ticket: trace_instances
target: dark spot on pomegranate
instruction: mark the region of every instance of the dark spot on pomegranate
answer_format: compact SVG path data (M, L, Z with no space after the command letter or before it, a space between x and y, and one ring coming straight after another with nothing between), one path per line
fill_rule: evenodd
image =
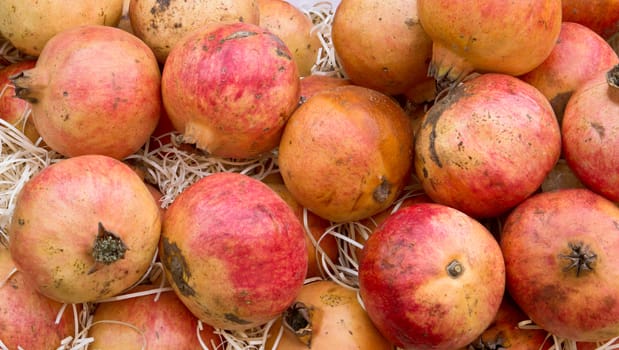
M251 324L251 322L246 320L242 319L236 315L231 313L228 313L224 314L225 319L232 322L243 325L246 324Z
M67 91L63 91L63 93L62 93L64 97L67 97L68 96L68 92Z
M256 35L258 35L258 33L251 31L237 31L220 40L220 43L222 43L229 40L233 40L245 38L250 37Z
M167 270L169 271L173 281L182 295L187 296L194 296L196 293L187 282L187 278L191 277L191 273L187 265L185 258L176 243L171 243L167 238L163 237L162 242L163 248L161 260Z
M605 127L597 123L591 122L590 125L596 132L600 138L601 139L603 139L605 135Z
M437 139L436 128L439 120L443 113L460 99L465 96L469 95L461 85L457 85L446 92L443 97L439 98L437 96L437 101L428 112L422 123L422 128L430 127L431 129L429 136L429 141L428 150L430 155L430 159L439 167L443 165L436 150L436 137Z
M167 10L169 8L170 4L170 0L156 0L157 5L153 6L150 11L152 13L150 14L155 14L159 12L163 12Z
M19 218L18 220L18 224L21 225L25 225L25 220L23 218Z
M381 182L376 188L373 192L373 199L378 202L381 203L385 202L388 198L391 192L391 188L392 186L387 179L383 176L381 178Z

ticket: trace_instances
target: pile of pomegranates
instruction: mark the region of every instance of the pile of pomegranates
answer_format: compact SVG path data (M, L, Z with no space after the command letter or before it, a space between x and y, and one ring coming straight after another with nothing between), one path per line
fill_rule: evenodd
M514 0L254 0L232 1L87 0L71 6L59 0L29 2L6 0L0 4L0 349L233 349L482 350L486 349L607 350L619 348L619 145L619 1Z

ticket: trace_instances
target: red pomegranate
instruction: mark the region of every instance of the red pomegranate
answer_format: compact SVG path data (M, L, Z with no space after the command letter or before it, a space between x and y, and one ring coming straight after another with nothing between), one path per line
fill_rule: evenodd
M162 83L162 95L165 108L176 130L182 133L186 143L194 143L201 149L215 156L238 158L251 158L274 149L278 145L284 125L299 102L299 77L297 67L289 50L282 41L268 30L252 24L239 22L212 24L192 32L179 41L170 52L163 70Z
M32 142L36 142L40 134L36 131L31 113L31 109L29 103L15 96L15 86L10 82L9 78L26 70L34 68L37 60L25 60L20 62L14 63L0 69L0 117L14 126L24 133Z
M161 109L160 86L160 72L156 59L149 47L138 38L118 28L99 25L88 25L68 29L56 35L48 41L38 59L35 67L11 78L17 96L31 103L33 121L38 132L49 147L67 157L89 154L99 154L121 159L137 151L149 138L157 124Z
M295 214L286 202L265 184L248 176L237 173L216 173L203 178L184 190L166 210L159 253L167 278L179 297L192 313L207 324L224 329L246 329L265 323L281 314L293 301L302 286L306 275L308 258L303 228Z
M517 78L503 74L486 73L470 79L455 87L428 110L416 135L415 152L415 171L426 193L436 202L451 206L477 218L498 216L515 206L536 191L559 158L561 150L561 138L559 125L549 102L537 89Z
M619 202L619 154L615 151L619 145L619 120L616 116L619 111L619 64L608 71L600 71L593 75L575 91L567 104L561 128L562 134L563 155L567 163L579 180L589 188L615 202Z
M590 342L603 341L619 335L619 274L616 267L619 262L619 209L614 203L587 189L560 189L555 191L537 194L524 201L511 212L504 225L500 240L506 267L507 289L516 302L534 323L556 336L576 341Z
M487 229L478 222L460 211L444 205L432 203L419 203L399 210L385 220L369 238L363 250L359 266L359 291L368 314L381 333L394 344L402 348L419 350L428 349L454 350L471 343L491 324L503 299L505 279L503 258L498 243Z

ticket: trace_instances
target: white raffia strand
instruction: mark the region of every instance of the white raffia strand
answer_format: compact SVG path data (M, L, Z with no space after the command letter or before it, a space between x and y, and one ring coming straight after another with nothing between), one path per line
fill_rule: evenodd
M318 51L316 62L310 71L314 75L324 75L342 77L346 76L337 57L331 38L331 31L332 23L336 8L330 1L318 1L312 5L300 7L301 11L312 21L313 25L312 32L316 32L321 45Z
M180 147L177 140L181 137L175 133L169 133L151 141L140 152L126 158L127 160L137 162L146 170L145 181L157 185L162 194L161 206L165 208L170 205L173 201L183 190L203 177L216 173L227 172L234 172L244 174L260 180L269 175L278 172L276 162L277 156L275 150L257 158L246 160L238 160L214 157L200 151ZM164 144L160 141L167 137L171 137L173 142Z

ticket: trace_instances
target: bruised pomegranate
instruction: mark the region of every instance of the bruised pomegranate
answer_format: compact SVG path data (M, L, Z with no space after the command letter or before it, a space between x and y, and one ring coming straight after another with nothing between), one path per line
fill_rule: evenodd
M282 317L270 328L266 344L266 349L277 350L337 349L342 350L394 350L394 345L384 338L372 323L367 314L358 301L356 291L329 280L322 280L305 284L292 305L288 308Z
M265 184L248 176L236 173L216 173L203 178L184 190L166 210L160 247L160 256L167 278L182 301L198 318L216 328L229 329L247 329L263 324L281 314L293 301L303 284L307 269L307 251L303 227L288 204Z
M45 168L26 183L19 193L8 230L10 251L16 265L27 281L43 294L55 300L67 303L91 302L118 294L136 283L148 269L157 249L161 225L159 207L144 183L132 169L117 159L99 155L85 155L62 160Z
M60 347L62 339L75 336L75 325L70 305L56 324L56 319L63 306L63 304L48 298L37 292L33 286L26 282L26 278L22 272L18 271L12 274L11 273L15 266L12 260L8 249L0 244L0 342L4 345L3 349L47 349Z
M590 29L577 23L569 22L563 22L558 40L547 59L537 67L519 78L539 89L549 100L558 119L562 120L565 107L573 91L578 88L587 80L598 71L610 69L614 65L619 63L619 59L611 46L601 37Z
M420 24L416 0L342 0L336 9L331 30L332 42L340 63L346 74L354 84L374 89L389 95L403 94L414 85L427 79L428 64L432 55L432 41Z
M505 279L503 258L498 244L490 232L476 220L453 208L435 203L419 203L399 210L385 220L369 238L363 250L359 265L359 291L369 317L385 337L401 348L418 350L429 349L454 350L471 343L490 325L498 310L504 294Z
M535 68L545 60L552 50L559 35L561 24L561 0L524 0L520 1L480 0L455 1L445 0L418 0L418 15L422 26L432 40L432 57L429 72L443 87L460 81L473 71L501 73L512 75L521 75Z
M213 24L192 32L181 40L170 53L164 67L162 79L162 90L164 106L175 128L182 133L186 143L194 143L201 149L215 156L235 158L251 158L274 149L279 142L284 125L298 104L299 98L299 82L298 69L288 48L276 35L261 27L246 23Z
M619 208L612 202L586 189L562 189L535 195L527 199L512 211L505 222L500 240L506 266L507 289L516 302L535 324L557 336L577 341L593 342L606 340L619 335L619 274L616 267L619 262Z
M608 71L600 71L593 75L574 92L567 105L562 125L563 154L567 163L581 182L594 191L603 195L612 201L619 202L619 154L615 151L619 145L619 120L616 115L619 111L619 64Z
M37 130L49 147L67 157L89 154L99 154L121 159L137 151L149 138L157 124L161 108L160 91L160 71L152 51L136 37L118 28L91 25L78 27L63 31L51 39L39 56L35 68L24 71L11 79L15 86L16 95L32 104L32 117Z
M280 143L278 160L284 183L295 199L303 206L320 216L329 220L340 222L359 220L388 208L398 196L409 177L412 160L412 129L408 118L401 107L391 98L377 91L354 85L348 85L322 91L315 94L298 108L287 123Z
M9 78L25 70L34 68L36 60L25 60L23 61L14 63L0 69L0 117L8 122L24 133L32 142L36 142L39 137L39 133L37 132L31 117L31 109L27 101L15 97L15 87L9 80Z
M89 350L140 350L146 347L150 350L187 349L200 349L201 345L198 337L198 319L187 309L174 292L168 291L158 294L147 294L140 296L132 296L124 299L99 303L93 313L92 326L88 331L88 337L92 337L94 341L87 346ZM200 333L200 337L210 349L215 349L221 342L218 336L213 333L214 329L207 325L203 325L203 329ZM149 291L157 287L150 285L142 285L130 290L131 294Z
M477 218L498 216L515 206L538 189L559 158L561 150L561 137L558 123L548 100L535 88L519 79L503 74L486 73L468 80L454 88L428 110L416 135L415 154L415 169L425 191L434 201L451 206Z

